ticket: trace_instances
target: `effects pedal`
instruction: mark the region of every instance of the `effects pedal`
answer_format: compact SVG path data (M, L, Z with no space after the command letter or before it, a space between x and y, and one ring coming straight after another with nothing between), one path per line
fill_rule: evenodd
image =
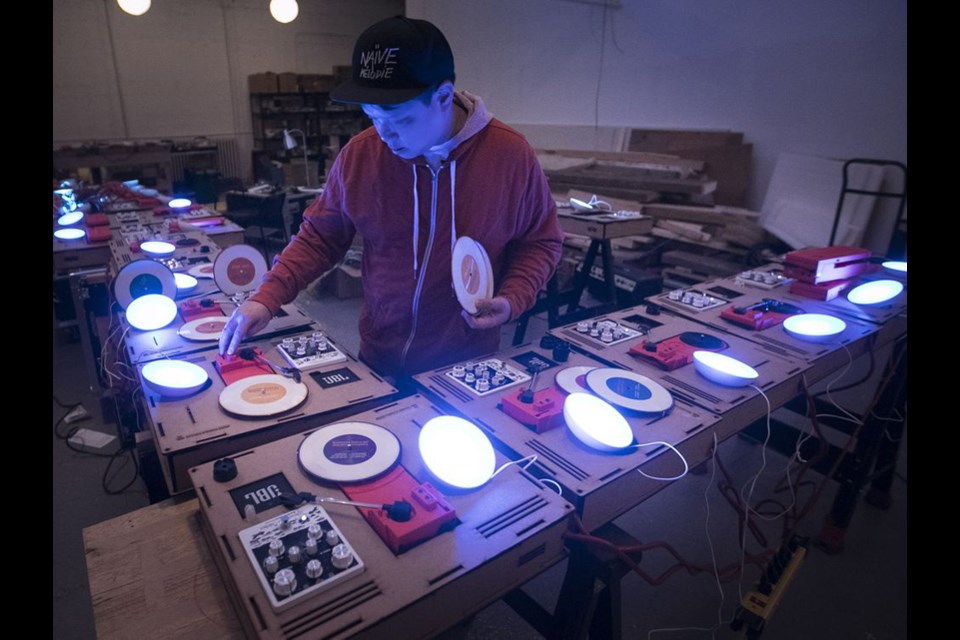
M306 505L240 531L238 535L263 589L275 611L281 611L309 596L326 589L364 571L364 564L322 507L318 505Z
M641 335L643 333L612 320L588 321L577 322L576 329L577 333L587 336L602 344L610 345L632 339Z
M685 309L698 312L714 308L725 304L729 301L717 296L713 296L704 292L694 289L675 289L666 294L666 299L674 303L682 305Z
M483 360L454 366L444 374L459 385L465 387L473 393L479 396L485 396L507 387L530 380L530 375L511 366L496 358Z
M302 371L346 361L347 357L329 341L323 332L317 331L309 334L304 334L297 337L284 337L282 342L276 345L279 352L290 365Z

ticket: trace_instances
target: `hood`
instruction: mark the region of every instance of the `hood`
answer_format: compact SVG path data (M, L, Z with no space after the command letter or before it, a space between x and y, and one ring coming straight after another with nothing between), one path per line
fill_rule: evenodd
M449 140L439 145L430 148L430 152L439 154L445 161L460 144L477 134L492 120L493 116L486 108L481 98L463 90L457 90L454 95L454 104L466 110L467 115L465 123L457 133Z

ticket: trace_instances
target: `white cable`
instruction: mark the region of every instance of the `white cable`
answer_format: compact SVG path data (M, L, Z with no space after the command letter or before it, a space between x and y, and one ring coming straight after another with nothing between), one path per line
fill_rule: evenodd
M538 481L543 484L549 483L556 486L556 489L559 496L563 495L562 491L562 487L555 481L551 479L545 478L538 478Z
M679 475L674 477L662 477L652 476L645 473L639 468L637 470L640 474L649 479L661 481L672 481L677 480L685 476L689 470L688 464L683 455L672 445L666 442L660 441L652 441L654 442L640 443L630 446L635 447L662 445L675 452L683 464L684 468L683 472Z
M504 464L493 472L490 477L491 479L496 476L507 467L514 464L519 464L525 461L527 463L520 468L525 471L537 458L537 454L531 454L531 455L514 461L510 461Z
M842 413L858 421L860 421L856 416L839 405L832 397L830 393L831 387L839 380L844 377L853 364L853 356L849 349L846 345L841 344L848 356L848 362L840 374L838 375L827 384L826 389L826 395L828 400Z
M719 573L714 546L710 533L709 525L710 517L710 504L708 492L713 485L716 474L716 457L718 445L718 441L715 430L712 435L713 435L714 444L711 456L711 475L707 485L704 491L704 499L706 508L705 531L710 552L712 564L720 597L720 603L718 607L718 623L722 625L722 611L725 600L722 584L719 578Z
M769 399L763 391L755 385L750 385L763 397L767 405L766 430L766 436L761 451L762 464L757 473L741 488L740 495L741 501L745 507L744 512L743 531L741 539L741 553L740 570L738 582L738 589L739 601L743 601L743 582L746 554L746 538L749 527L750 505L757 481L763 472L767 464L766 451L772 433L771 424L771 405ZM750 489L746 497L742 493L749 483Z

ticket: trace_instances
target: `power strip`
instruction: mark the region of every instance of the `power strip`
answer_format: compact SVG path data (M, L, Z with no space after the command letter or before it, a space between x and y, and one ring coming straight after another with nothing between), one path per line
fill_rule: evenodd
M787 542L769 562L757 586L757 590L746 593L743 597L734 619L730 626L735 632L746 626L746 638L757 639L762 632L766 622L772 617L787 588L794 578L807 554L809 538L796 536Z

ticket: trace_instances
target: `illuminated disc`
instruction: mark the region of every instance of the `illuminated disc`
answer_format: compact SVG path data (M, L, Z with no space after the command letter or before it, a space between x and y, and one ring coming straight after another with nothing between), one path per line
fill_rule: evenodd
M901 282L893 280L878 280L860 285L851 290L847 296L848 300L854 304L863 305L874 305L883 303L891 299L901 293L904 287Z
M256 249L248 245L241 245L229 246L218 254L214 264L213 278L222 292L228 295L244 292L252 291L258 287L268 269L263 255Z
M176 278L171 270L163 264L150 259L140 259L132 262L123 267L117 274L112 283L114 297L122 308L126 309L133 300L143 295L150 294L160 294L174 299L177 294Z
M569 394L579 392L590 391L586 385L585 376L588 372L596 368L591 366L571 366L558 371L555 378L555 383L560 389Z
M724 349L728 347L728 344L722 340L712 335L698 332L684 332L679 335L680 340L684 343L694 347L705 349Z
M343 422L323 427L312 433L302 441L297 453L299 463L308 474L318 479L334 482L355 482L367 480L377 476L392 468L399 459L401 447L398 438L388 430L375 424L360 422Z
M598 368L586 373L586 381L589 388L593 393L615 406L642 413L658 414L667 412L673 407L674 401L670 392L656 381L635 372L612 368Z
M55 231L54 234L55 238L62 240L76 240L85 237L86 233L83 229L77 228L63 228Z
M184 273L175 273L175 282L177 287L178 295L182 295L192 291L199 285L198 280L194 277Z
M709 351L696 351L693 355L694 363L696 370L707 379L723 386L736 387L745 386L755 381L759 375L757 371L742 361L722 354Z
M84 217L84 213L79 211L75 211L73 212L64 214L57 219L57 224L61 226L67 226L75 224L81 221Z
M209 377L205 369L193 363L178 360L162 359L145 364L140 371L147 387L164 397L185 397L197 392L205 385Z
M208 316L206 317L198 318L185 323L179 328L178 333L182 338L191 341L214 341L219 340L222 331L229 319L225 316L216 317Z
M161 241L148 241L140 244L140 248L143 252L152 257L166 257L174 254L176 247L172 243Z
M168 207L172 209L180 209L188 207L192 204L190 200L186 198L174 198L169 201Z
M832 340L846 329L846 323L841 319L825 314L799 314L786 319L783 323L784 330L792 337L809 342L828 342Z
M882 263L883 268L889 272L898 275L907 275L907 261L887 261Z
M247 377L229 385L220 393L219 404L226 412L245 417L267 417L277 415L298 407L306 400L308 391L306 385L280 375L272 374L266 374Z
M135 298L128 306L125 311L125 319L133 328L143 331L153 331L167 326L177 317L178 307L172 298L159 294L146 294Z
M452 278L457 298L461 305L469 314L477 314L476 300L493 297L494 288L492 266L486 252L482 246L471 238L464 236L458 239L454 247L452 261Z
M587 393L577 392L569 395L564 402L563 412L565 421L572 434L589 447L602 451L620 451L633 443L633 433L625 418L609 403L598 397Z
M186 272L192 276L198 278L208 278L212 279L214 276L214 265L209 263L205 263L194 266Z
M469 420L453 416L437 416L427 421L421 429L418 441L418 447L421 457L429 471L445 484L462 489L473 489L483 485L492 477L496 463L496 459L493 447L487 435Z

